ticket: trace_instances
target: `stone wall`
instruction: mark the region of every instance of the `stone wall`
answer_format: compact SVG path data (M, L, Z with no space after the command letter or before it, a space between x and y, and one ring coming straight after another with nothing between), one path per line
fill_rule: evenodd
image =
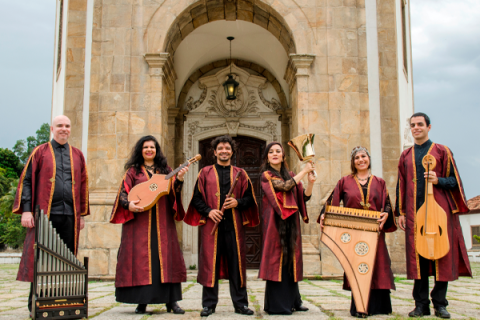
M184 102L190 79L181 88L175 87L176 76L171 59L180 42L196 28L211 21L239 19L257 24L272 33L282 44L290 58L285 73L285 79L289 86L289 101L284 94L281 99L289 108L281 112L283 142L302 133L312 132L316 134L317 167L318 181L315 186L312 200L308 204L310 223L302 225L304 245L305 272L309 274L338 275L342 269L329 250L320 243L320 230L316 222L323 199L327 197L340 178L350 172L350 152L354 146L363 145L370 149L370 123L365 4L363 0L309 0L300 2L291 0L239 0L235 1L211 0L175 0L138 2L130 0L96 0L94 4L89 123L88 128L88 166L90 181L92 215L86 218L86 227L80 236L80 255L90 255L92 276L114 277L121 230L121 226L109 224L109 219L114 199L124 172L123 166L134 143L143 135L151 134L158 138L173 167L185 160L182 152L184 115L176 103L175 91L180 93L180 100ZM399 112L396 55L395 0L377 0L378 48L379 59L383 173L393 200L398 159L400 153ZM82 134L83 89L86 0L70 0L67 54L67 78L65 92L65 113L73 120L72 144L80 147ZM404 270L403 233L397 232L387 237L394 268L398 272ZM178 223L177 228L182 247L182 234L189 231L194 238L193 229ZM289 151L290 165L294 168L297 162L293 152ZM199 72L194 70L191 77L196 77Z

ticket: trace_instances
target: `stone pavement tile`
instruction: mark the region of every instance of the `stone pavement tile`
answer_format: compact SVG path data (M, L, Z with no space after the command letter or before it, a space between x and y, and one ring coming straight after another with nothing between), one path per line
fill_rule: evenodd
M110 295L99 298L94 300L90 300L91 303L98 304L111 304L109 305L116 303L115 298L116 297L112 294L110 294Z
M5 302L0 302L0 307L8 306L9 307L19 307L26 306L27 302L27 299L24 300L12 299Z
M92 319L101 320L108 320L112 319L125 320L139 320L145 315L139 315L135 314L134 309L128 309L116 307L115 307L111 309L107 311L106 311L95 317ZM89 314L93 315L93 313L89 312Z
M113 292L115 291L115 287L113 286L101 286L103 287L90 288L89 286L88 291L91 292Z
M179 305L182 309L187 310L198 310L199 313L202 308L202 302L200 297L196 299L185 299L181 301L178 302Z

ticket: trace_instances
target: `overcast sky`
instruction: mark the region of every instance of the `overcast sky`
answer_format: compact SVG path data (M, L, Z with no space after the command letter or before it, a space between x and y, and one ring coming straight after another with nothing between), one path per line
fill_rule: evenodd
M430 115L432 122L431 137L433 141L449 146L454 153L465 187L467 199L480 194L480 149L478 140L480 135L480 0L416 0L411 3L414 87L416 111L423 111ZM41 124L50 121L52 84L52 71L54 47L55 0L24 0L20 1L0 0L0 97L1 125L0 147L12 148L17 139L22 139L34 134Z

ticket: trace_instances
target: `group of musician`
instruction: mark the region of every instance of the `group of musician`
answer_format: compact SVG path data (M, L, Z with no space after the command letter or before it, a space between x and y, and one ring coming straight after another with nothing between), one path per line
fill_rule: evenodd
M128 199L129 192L137 185L147 181L155 174L168 174L171 170L155 136L144 136L136 143L127 162L110 218L111 223L122 224L122 232L116 267L115 292L117 302L137 304L136 313L146 313L148 304L166 304L167 311L182 315L185 311L177 304L182 298L181 283L186 281L186 269L176 230L176 221L182 221L192 226L199 226L198 281L203 287L201 316L206 317L214 313L218 302L218 279L228 279L231 299L236 313L252 316L247 293L245 228L258 226L262 215L263 242L259 278L266 281L264 310L270 314L290 314L309 309L303 305L298 284L303 278L301 222L309 223L306 204L311 197L316 178L314 162L308 162L298 174L290 171L286 162L286 153L281 143L273 142L266 146L261 165L262 213L258 209L258 203L250 179L245 171L230 164L236 148L234 139L227 135L215 138L211 143L217 163L200 169L189 205L185 210L182 201L182 189L188 166L180 170L174 177L168 194L160 198L149 211ZM416 307L409 314L410 318L430 315L429 276L436 277L431 296L436 317L449 318L446 295L448 283L462 276L472 276L461 229L458 214L468 212L461 180L451 151L445 146L433 143L429 138L430 120L425 113L414 113L410 119L414 146L402 152L399 163L395 205L391 203L385 181L371 174L371 155L364 146L355 147L350 153L351 173L340 179L326 202L333 206L382 211L379 220L380 232L367 314L357 312L352 295L350 314L356 317L392 313L390 292L395 286L385 235L399 228L405 232L407 277L414 280L413 295ZM85 226L84 216L90 214L86 164L82 152L69 144L71 122L65 115L53 118L51 129L54 138L33 151L20 178L13 213L22 214L22 225L28 228L17 280L33 282L34 223L33 208L39 204L71 251L77 254L80 230ZM425 201L426 181L433 183L434 198L446 212L450 251L442 259L430 260L418 254L416 247L416 213ZM426 171L421 162L427 153L435 157L437 164L433 171ZM317 221L323 229L323 208ZM350 285L345 277L343 289L350 290ZM31 287L29 299L30 310L33 289ZM235 189L231 189L236 177Z

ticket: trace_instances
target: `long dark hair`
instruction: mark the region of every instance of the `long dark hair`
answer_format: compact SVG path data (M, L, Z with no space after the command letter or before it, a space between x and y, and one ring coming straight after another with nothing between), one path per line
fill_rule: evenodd
M129 159L124 166L125 170L127 170L132 167L134 167L137 173L141 173L141 168L144 163L143 152L142 154L144 143L148 141L153 141L155 145L156 153L154 160L154 166L156 169L156 171L162 174L168 174L172 169L168 167L166 158L162 152L160 146L156 138L150 134L139 139L131 151Z
M297 223L296 219L297 215L293 215L284 220L279 215L275 214L275 221L278 230L284 258L283 260L283 264L289 267L289 272L292 273L292 269L296 247L297 231ZM262 164L260 169L262 173L267 170L272 172L286 181L292 178L288 170L288 166L285 160L285 151L280 142L271 142L266 147L262 157ZM270 148L275 145L278 145L282 148L283 160L281 164L280 172L274 169L270 164L268 160L268 155ZM289 192L296 192L296 187L293 187ZM302 199L297 201L304 201Z
M260 169L261 174L265 171L270 171L274 173L286 181L287 180L291 179L290 172L289 174L288 166L285 160L286 155L283 147L280 142L274 142L276 141L269 143L266 147L264 152L262 156L262 163ZM270 165L268 159L268 155L270 148L275 145L279 145L281 147L283 156L283 160L281 164L281 168L279 172Z

